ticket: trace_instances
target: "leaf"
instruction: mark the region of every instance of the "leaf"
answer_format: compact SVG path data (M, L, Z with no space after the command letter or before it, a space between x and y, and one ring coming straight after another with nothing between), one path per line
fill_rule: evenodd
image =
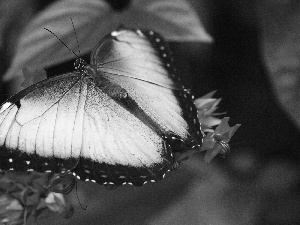
M220 124L221 123L221 119L215 117L215 116L225 114L223 113L215 113L218 107L217 106L221 100L221 98L217 99L216 98L212 98L214 94L217 91L213 91L195 100L194 103L197 109L199 122L201 125L201 131L204 132L213 132L213 131L212 127Z
M24 80L21 85L22 88L26 88L27 87L44 79L47 79L46 71L43 69L38 69L34 71L29 69L28 67L24 67L22 70L24 78Z
M5 194L4 194L0 196L0 221L1 223L10 224L18 224L18 222L20 219L23 212L23 207L18 200L13 198L12 196Z
M15 57L13 58L11 66L3 77L3 81L10 81L14 79L14 83L13 92L21 90L22 76L21 68L29 67L34 71L38 68L45 68L62 62L74 58L74 54L70 51L50 33L43 28L47 28L53 32L71 49L76 52L78 47L70 19L70 16L74 22L80 48L82 53L86 53L90 52L102 37L116 28L121 24L125 26L152 29L162 34L167 40L178 41L195 41L210 42L212 39L205 31L196 13L188 3L184 0L155 0L151 1L141 0L134 0L130 6L125 10L121 12L113 12L105 1L97 0L62 0L54 3L41 12L24 30L17 45Z
M52 192L51 191L45 199L45 203L46 205L51 211L59 213L62 217L67 218L73 217L72 216L74 211L72 206L66 201L63 194Z

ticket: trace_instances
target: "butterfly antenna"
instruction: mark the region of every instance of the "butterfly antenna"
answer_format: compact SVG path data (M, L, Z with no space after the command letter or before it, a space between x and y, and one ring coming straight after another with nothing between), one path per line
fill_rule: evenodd
M68 49L78 58L80 57L66 45L58 36L48 29L47 28L43 28L54 35L64 46Z
M72 17L70 17L70 19L72 23L73 28L75 35L76 40L78 48L79 55L81 55L80 50L79 44L76 31L75 26L73 22Z
M84 208L82 205L78 196L77 181L75 185L76 192L76 196L82 210L86 210L87 208L87 204Z

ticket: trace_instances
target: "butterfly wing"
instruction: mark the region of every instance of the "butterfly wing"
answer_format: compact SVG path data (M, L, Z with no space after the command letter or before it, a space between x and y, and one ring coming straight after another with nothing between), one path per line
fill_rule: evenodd
M182 85L178 85L179 80L176 76L170 51L167 45L161 36L152 31L145 31L125 29L120 29L119 31L115 31L100 41L92 53L91 58L91 64L96 66L98 72L112 83L116 84L125 89L143 111L159 125L161 129L167 133L172 134L174 139L182 141L186 147L191 148L197 147L201 142L202 137L200 133L199 123L197 117L197 111L193 103L192 96Z
M1 106L0 113L0 140L1 152L0 165L2 170L34 170L43 172L49 170L59 172L64 164L65 170L73 167L77 164L68 153L66 147L70 138L69 134L73 127L67 127L71 122L71 117L74 118L76 113L66 112L73 102L71 103L69 95L73 93L74 87L75 89L81 77L76 74L65 74L52 79L42 81L22 91L9 99Z
M71 170L81 179L94 181L101 184L109 184L120 185L125 182L129 182L135 185L142 185L145 181L162 179L165 173L172 167L172 154L162 132L157 131L149 124L143 123L132 113L125 106L127 101L127 105L134 105L133 101L129 99L121 103L114 99L99 87L99 80L96 84L93 79L86 77L79 73L70 73L43 81L24 90L4 103L0 110L0 144L1 148L0 169L5 170L13 169L22 171L27 170L60 172L64 170Z

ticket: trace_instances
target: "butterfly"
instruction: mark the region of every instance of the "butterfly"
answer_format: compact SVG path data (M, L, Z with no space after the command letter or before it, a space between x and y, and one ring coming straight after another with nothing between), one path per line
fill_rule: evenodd
M190 92L181 85L175 72L174 65L170 50L167 44L159 34L152 31L123 28L119 28L103 38L92 51L89 65L79 58L75 61L76 71L63 74L46 79L34 84L13 96L3 103L0 108L0 170L31 171L61 173L69 170L79 179L106 185L119 186L125 184L141 186L148 182L153 182L164 178L165 174L177 165L178 157L184 152L191 149L198 149L202 140L199 122L197 118L197 110L193 102L193 97Z

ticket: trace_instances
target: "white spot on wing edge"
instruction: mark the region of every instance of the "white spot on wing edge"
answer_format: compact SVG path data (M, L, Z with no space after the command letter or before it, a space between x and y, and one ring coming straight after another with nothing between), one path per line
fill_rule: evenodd
M0 109L0 113L4 112L7 108L8 108L13 104L11 102L7 102L3 104Z
M111 31L111 36L117 36L121 33L118 31L113 31L112 33Z
M111 32L111 36L117 37L118 36L125 32L128 32L125 30L121 30L119 31L113 31Z
M143 37L144 35L141 30L136 30L136 32L139 36Z

